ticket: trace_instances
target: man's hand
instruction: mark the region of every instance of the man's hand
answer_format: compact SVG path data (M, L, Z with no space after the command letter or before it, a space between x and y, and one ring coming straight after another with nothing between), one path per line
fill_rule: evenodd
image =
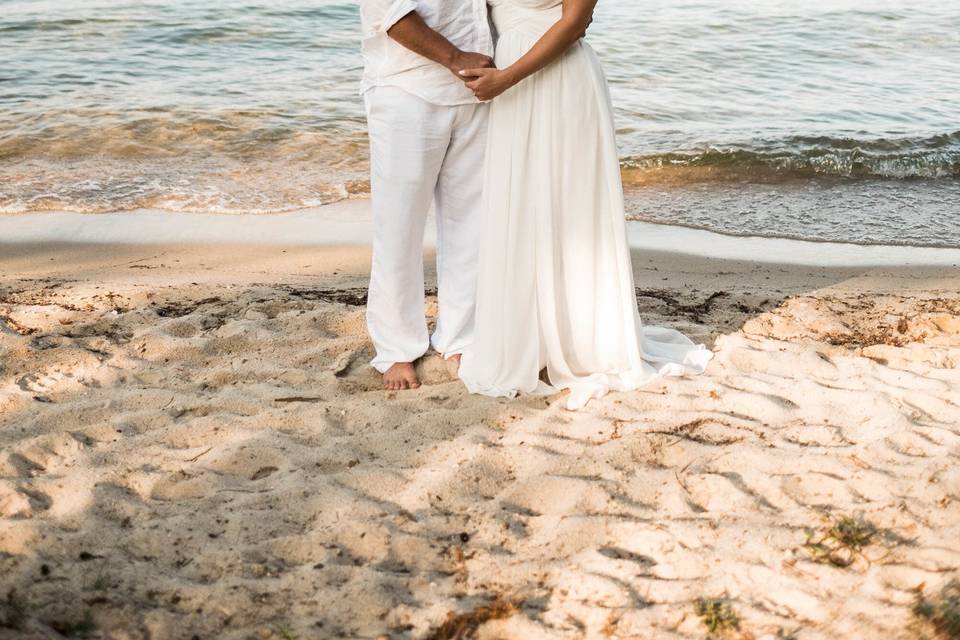
M460 73L464 69L495 68L494 60L489 56L474 52L470 52L458 51L453 57L452 62L446 66L452 73L465 82L469 82L475 79L477 76L465 76Z

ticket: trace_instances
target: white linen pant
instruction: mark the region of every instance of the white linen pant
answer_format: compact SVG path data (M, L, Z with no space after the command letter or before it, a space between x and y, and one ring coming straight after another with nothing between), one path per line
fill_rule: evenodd
M453 106L434 105L396 87L374 87L365 93L371 157L371 192L374 230L373 253L367 312L368 329L377 353L371 364L382 373L396 362L411 362L423 355L431 344L441 354L457 354L470 344L473 335L484 152L486 140L487 105L478 103ZM432 202L435 210L437 230L438 319L434 333L429 338L424 311L423 243L426 218Z

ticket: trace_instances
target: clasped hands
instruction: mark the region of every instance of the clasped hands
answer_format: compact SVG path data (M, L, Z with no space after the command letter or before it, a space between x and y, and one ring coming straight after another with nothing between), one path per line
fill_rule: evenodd
M449 66L452 72L457 75L476 96L480 101L489 101L507 89L512 85L504 71L496 68L494 61L490 56L478 53L460 51Z
M488 56L480 53L459 51L448 68L462 80L480 101L490 101L498 96L518 82L509 69L497 69L494 60ZM582 38L586 36L586 29L577 37ZM587 24L588 28L593 20L592 14Z

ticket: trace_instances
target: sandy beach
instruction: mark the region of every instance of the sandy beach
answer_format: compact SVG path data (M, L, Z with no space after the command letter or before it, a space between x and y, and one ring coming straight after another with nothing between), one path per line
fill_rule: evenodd
M699 232L632 226L637 299L645 323L671 326L706 344L717 354L703 377L666 379L634 393L611 394L577 413L564 410L562 397L499 400L468 395L434 354L421 361L422 389L392 394L380 389L363 320L368 250L363 216L348 224L326 208L312 217L231 216L198 231L188 216L164 213L153 228L150 216L63 217L43 226L0 217L0 545L0 638L94 637L115 639L264 638L755 638L838 639L935 637L941 591L960 570L960 252L736 239ZM656 233L687 253L658 251L643 243Z

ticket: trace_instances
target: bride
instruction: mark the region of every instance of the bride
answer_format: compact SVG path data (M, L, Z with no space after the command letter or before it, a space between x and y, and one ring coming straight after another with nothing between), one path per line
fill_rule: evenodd
M474 342L463 354L458 374L471 392L495 396L513 396L520 392L546 394L569 388L568 409L576 409L611 390L632 390L661 376L703 373L713 353L677 331L663 327L643 326L638 314L626 229L619 163L608 87L597 57L581 37L589 23L597 0L489 0L498 37L494 69L466 69L461 75L476 78L467 84L479 99L491 102L484 176L483 210ZM549 385L539 378L545 367Z

